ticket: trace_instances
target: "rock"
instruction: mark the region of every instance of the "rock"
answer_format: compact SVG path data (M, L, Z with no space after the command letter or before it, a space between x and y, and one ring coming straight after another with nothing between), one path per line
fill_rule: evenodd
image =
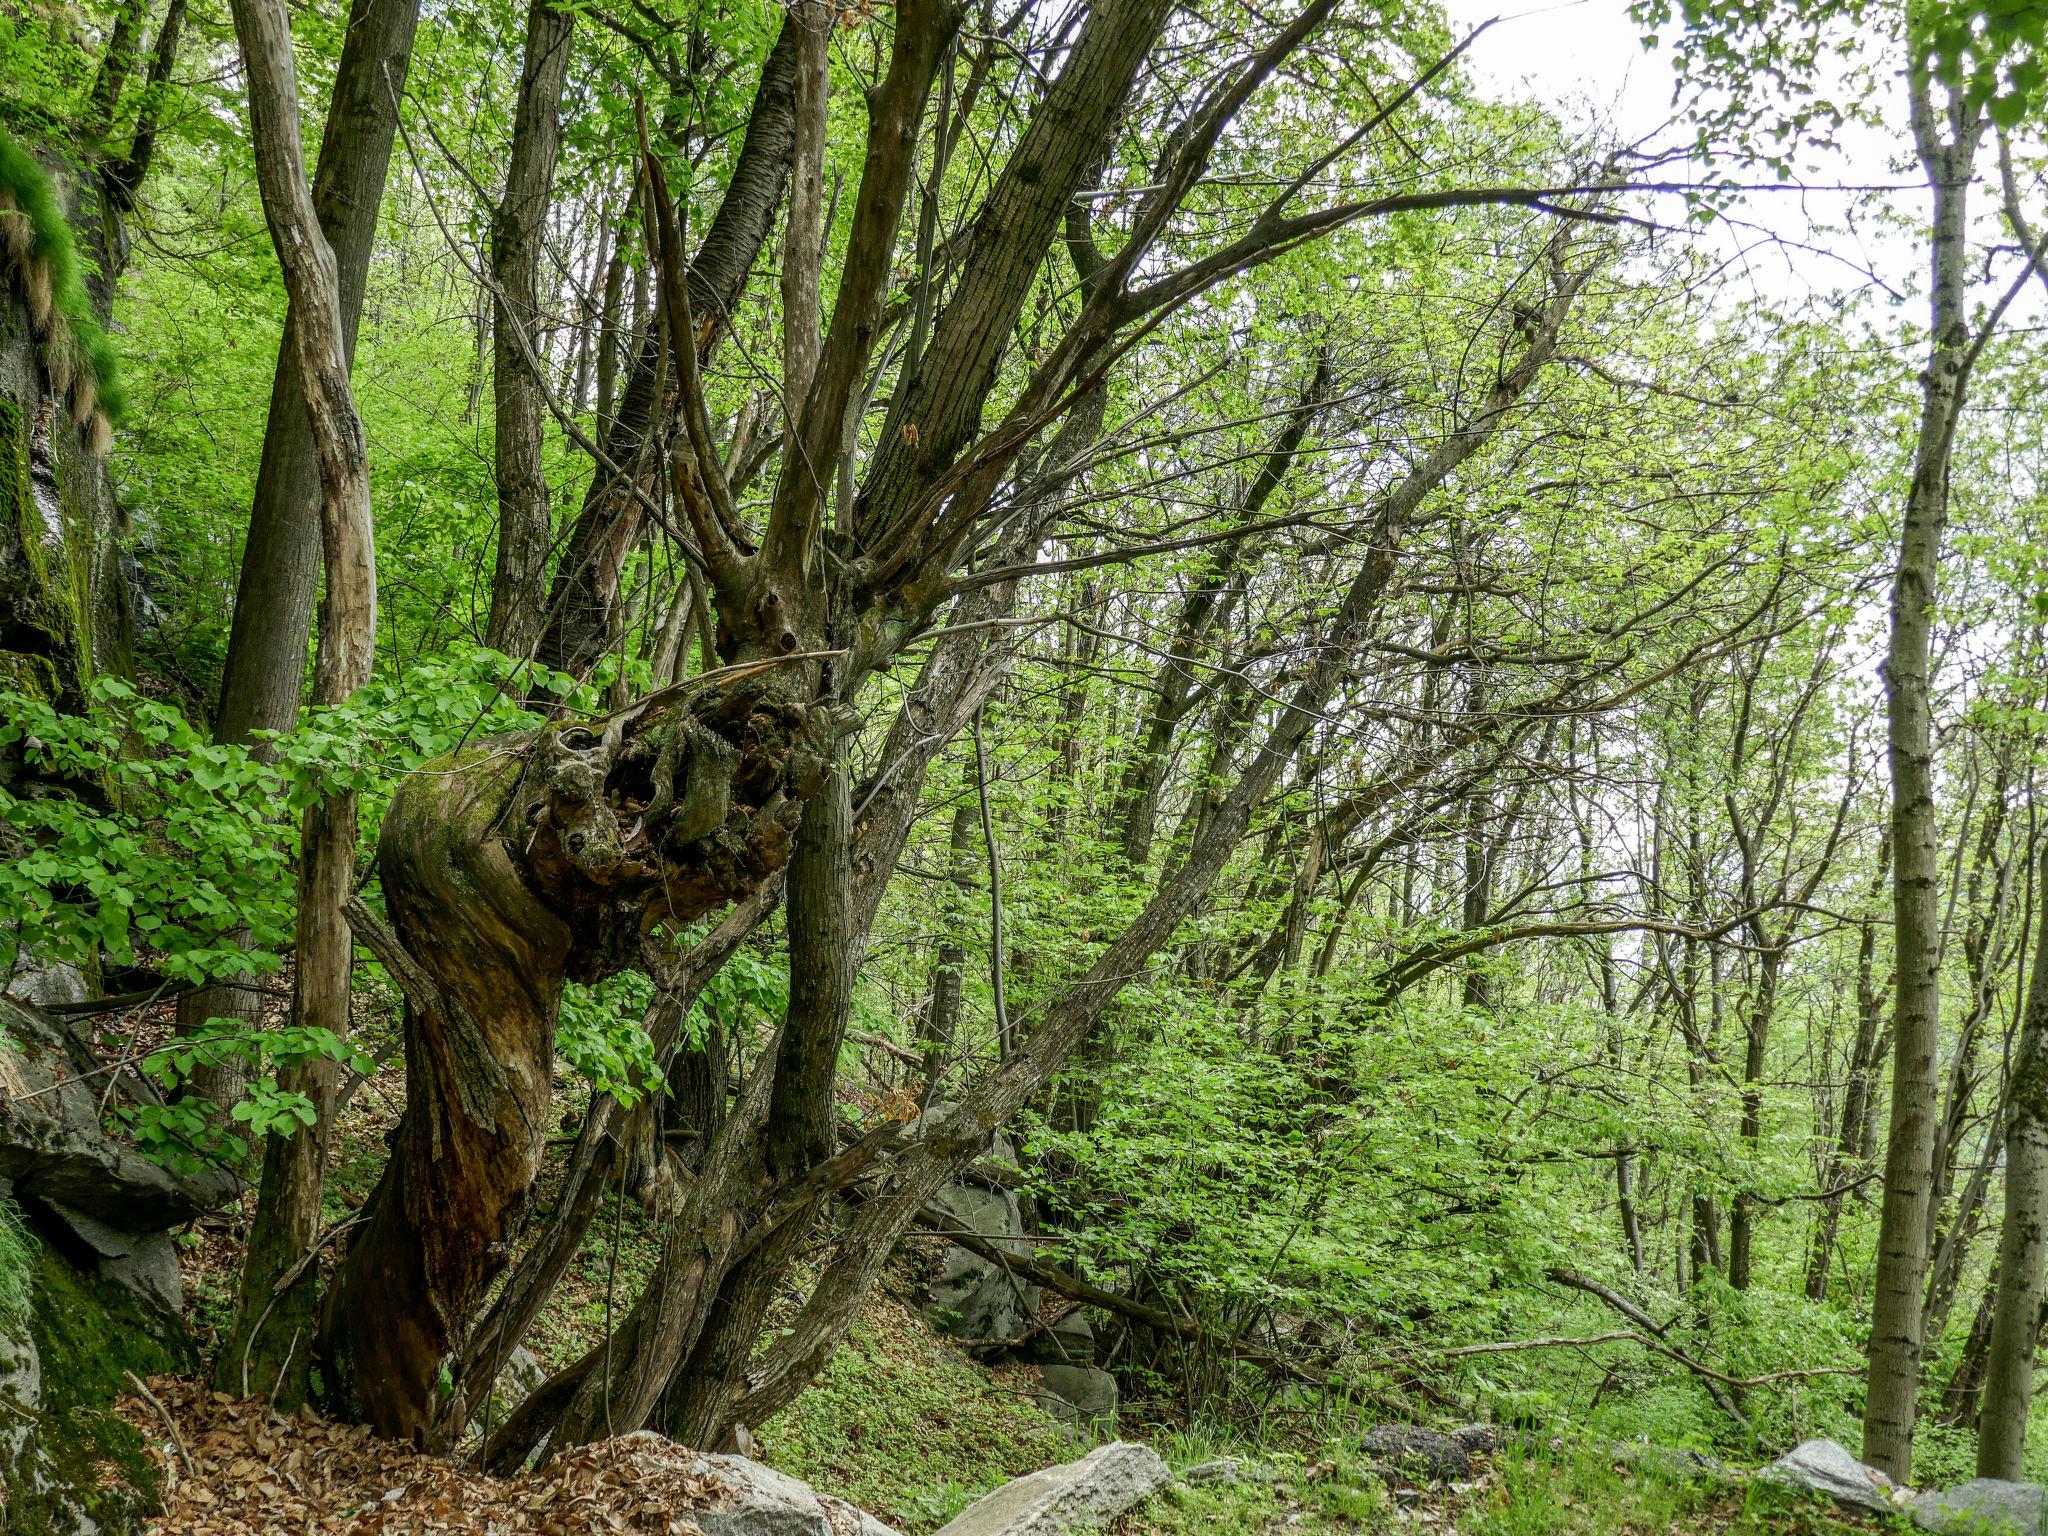
M1061 1536L1078 1528L1106 1525L1173 1481L1171 1471L1151 1447L1125 1442L1112 1442L1078 1461L1040 1470L998 1488L961 1513L941 1530L938 1536Z
M1366 1432L1359 1445L1379 1469L1396 1482L1410 1481L1428 1484L1444 1484L1465 1481L1473 1475L1473 1456L1494 1451L1498 1442L1497 1431L1490 1425L1474 1424L1447 1433L1405 1425L1380 1425Z
M34 1257L34 1292L26 1329L0 1328L0 1516L0 1530L46 1536L141 1536L157 1484L157 1473L136 1430L109 1409L116 1397L130 1390L127 1374L142 1378L191 1370L197 1361L188 1340L169 1331L175 1324L102 1274L74 1267L48 1243Z
M2039 1536L2048 1529L2048 1490L2037 1484L1978 1478L1947 1489L1922 1492L1911 1505L1913 1523L1924 1530L1958 1536Z
M165 1232L227 1202L239 1189L239 1180L229 1171L209 1168L178 1174L142 1156L131 1144L107 1134L101 1113L97 1079L82 1075L97 1064L64 1020L0 997L0 1175L19 1202L46 1226L62 1228L75 1258L134 1258L136 1235ZM145 1260L145 1292L164 1288L160 1260Z
M929 1288L929 1298L940 1330L955 1338L971 1340L1009 1340L1022 1334L1035 1314L1039 1296L1038 1287L1023 1283L1001 1266L955 1245L948 1247L942 1272ZM1002 1251L1022 1258L1030 1253L1017 1197L1009 1191L956 1183L943 1188L934 1199L965 1229L985 1235Z
M1829 1439L1813 1439L1800 1444L1759 1473L1767 1480L1825 1495L1851 1507L1874 1511L1893 1511L1900 1507L1899 1489L1885 1474L1858 1461L1846 1448Z
M817 1498L837 1536L899 1536L898 1532L871 1514L845 1501L829 1495L819 1494Z
M1067 1313L1033 1339L1029 1349L1030 1358L1040 1363L1080 1366L1094 1364L1096 1353L1096 1339L1093 1326L1084 1312L1077 1308Z
M1108 1372L1090 1366L1050 1365L1042 1367L1043 1390L1039 1394L1040 1402L1063 1421L1088 1424L1113 1423L1118 1408L1118 1388L1114 1377Z
M856 1520L843 1532L833 1520L820 1497L799 1480L741 1456L726 1454L690 1453L689 1473L710 1484L714 1501L688 1512L706 1536L865 1536Z
M1180 1481L1191 1486L1234 1485L1246 1481L1242 1459L1234 1456L1225 1456L1201 1463L1187 1469L1180 1474Z
M508 1354L492 1386L491 1397L493 1401L487 1418L492 1427L502 1425L507 1416L547 1380L549 1372L530 1348L520 1344ZM486 1426L486 1413L481 1408L471 1417L468 1428L471 1433L482 1434Z

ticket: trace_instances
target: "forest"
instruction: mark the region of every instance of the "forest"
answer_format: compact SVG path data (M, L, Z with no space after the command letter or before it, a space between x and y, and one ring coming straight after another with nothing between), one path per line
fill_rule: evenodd
M2020 0L1590 0L1503 16L1431 0L0 0L0 1532L1040 1536L1179 1533L2048 1531L2048 1415L2031 1413L2048 1288L2048 4ZM1655 126L1542 74L1611 33Z

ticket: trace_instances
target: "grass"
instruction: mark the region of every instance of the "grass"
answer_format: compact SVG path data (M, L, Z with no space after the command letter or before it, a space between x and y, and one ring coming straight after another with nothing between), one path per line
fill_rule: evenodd
M1621 1462L1589 1446L1505 1451L1470 1491L1433 1495L1415 1508L1404 1508L1363 1462L1337 1446L1321 1456L1277 1455L1263 1460L1264 1475L1234 1484L1195 1488L1178 1483L1126 1523L1123 1536L1355 1536L1356 1532L1427 1531L1464 1536L1834 1536L1910 1529L1905 1522L1850 1515L1827 1501L1758 1482L1740 1483L1651 1464ZM1223 1452L1253 1456L1237 1446L1170 1443L1163 1447L1178 1469Z
M1012 1477L1085 1454L1093 1442L1081 1441L1034 1404L1022 1373L986 1372L951 1349L920 1319L886 1296L870 1296L846 1340L813 1386L758 1432L765 1461L821 1490L849 1500L912 1536L936 1529L978 1497Z

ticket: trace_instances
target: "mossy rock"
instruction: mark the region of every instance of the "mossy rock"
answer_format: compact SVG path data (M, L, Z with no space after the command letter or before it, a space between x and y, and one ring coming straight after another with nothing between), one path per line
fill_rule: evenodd
M85 1532L138 1533L156 1500L157 1478L141 1436L112 1410L115 1400L130 1389L126 1373L141 1377L193 1369L192 1347L169 1318L147 1311L119 1286L81 1273L45 1243L37 1259L28 1340L33 1344L40 1380L33 1408L27 1411L0 1396L0 1413L28 1424L27 1434L0 1434L0 1450L14 1449L0 1475L6 1505L0 1511L0 1532L6 1536L81 1536ZM0 1352L17 1355L15 1380L19 1381L18 1339L0 1341Z

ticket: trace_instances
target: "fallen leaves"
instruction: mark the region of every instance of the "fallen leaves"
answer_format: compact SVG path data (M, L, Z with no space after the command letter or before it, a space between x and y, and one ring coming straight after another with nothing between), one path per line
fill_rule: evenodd
M646 1431L580 1448L560 1457L542 1472L503 1480L371 1435L366 1427L332 1423L307 1410L285 1417L258 1398L237 1399L190 1381L165 1378L148 1384L183 1439L190 1463L176 1449L157 1410L140 1396L123 1399L119 1411L144 1435L162 1476L163 1511L150 1528L163 1536L611 1536L702 1536L690 1512L722 1502L718 1486L692 1472L693 1453Z

